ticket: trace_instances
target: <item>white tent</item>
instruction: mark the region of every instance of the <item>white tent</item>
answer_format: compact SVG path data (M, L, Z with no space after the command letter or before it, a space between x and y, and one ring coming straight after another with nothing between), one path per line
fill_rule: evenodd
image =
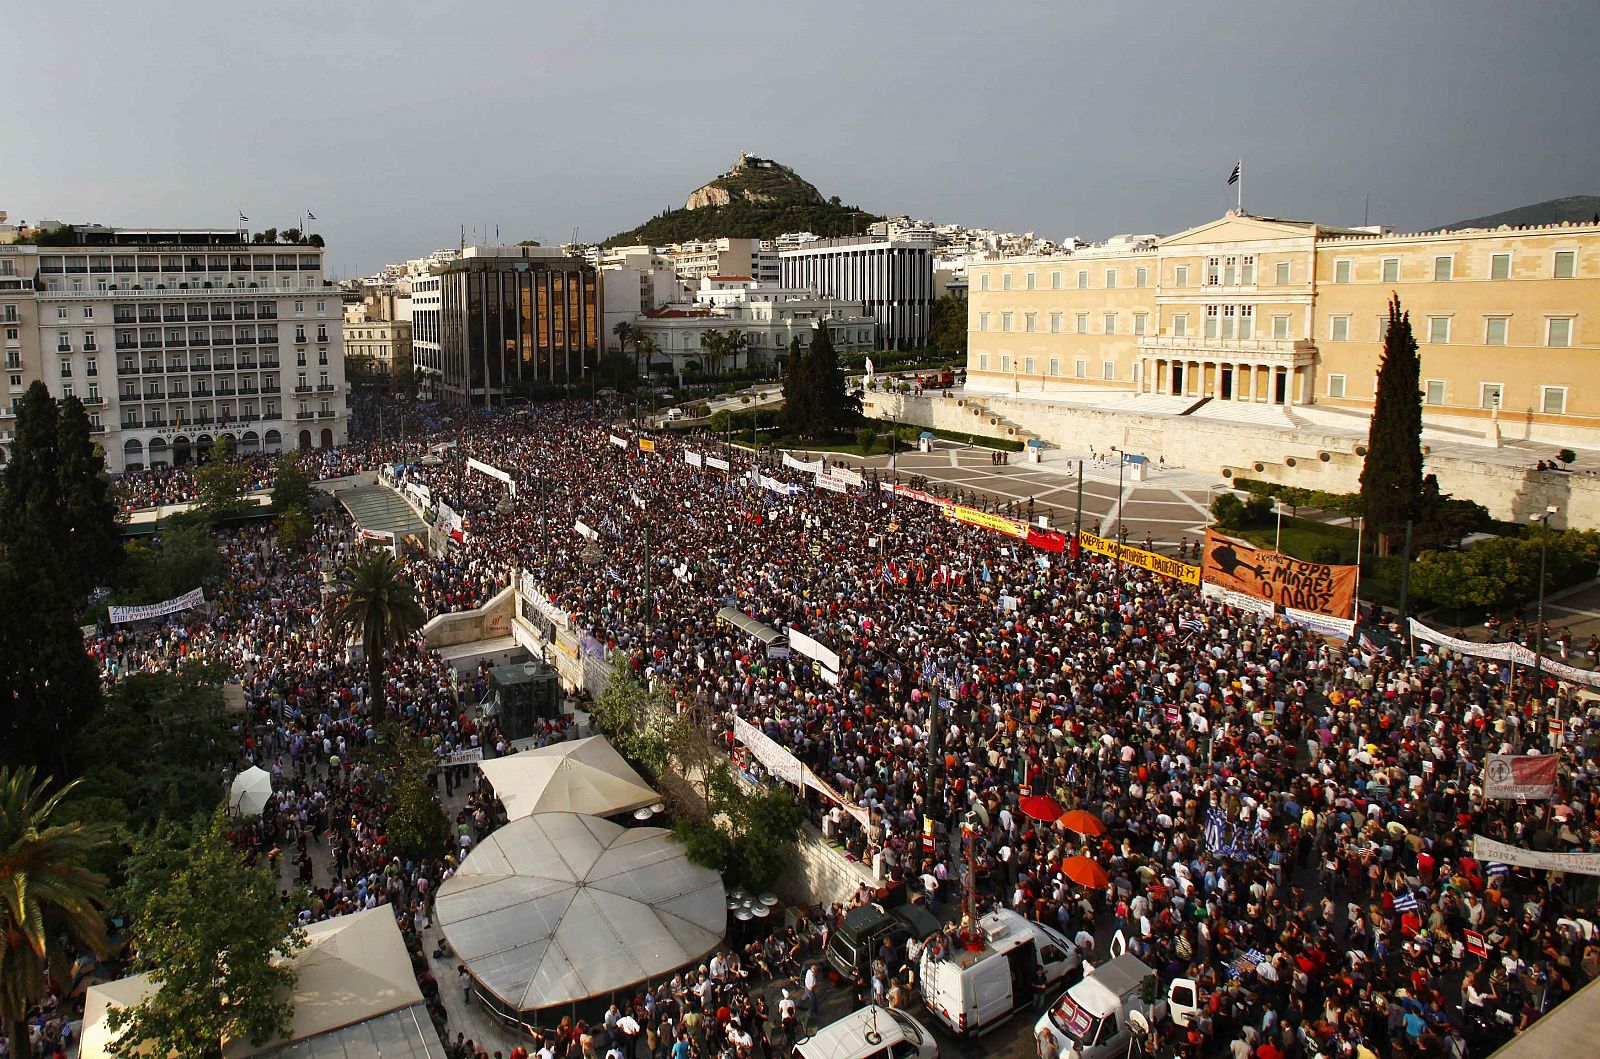
M229 810L243 816L258 816L262 812L273 791L271 775L257 766L252 766L236 776L230 788Z
M228 1042L224 1055L234 1059L335 1033L395 1013L397 1025L378 1028L371 1036L389 1039L388 1055L398 1043L400 1054L429 1055L438 1053L438 1045L412 970L409 954L390 907L383 906L315 923L307 928L307 945L291 959L299 974L292 998L295 1012L288 1037L253 1049L246 1040ZM85 999L80 1059L109 1059L113 1037L106 1019L112 1009L136 1006L154 990L148 975L138 975L90 987ZM299 1050L305 1054L320 1054L315 1044Z
M458 873L439 887L435 915L447 939L480 987L512 1012L527 1013L578 1002L663 977L701 960L721 942L726 924L725 892L717 872L690 863L682 846L661 828L626 828L601 818L568 813L544 813L517 820L490 835L466 857Z
M569 812L606 817L652 805L661 800L603 736L566 741L504 757L481 761L477 765L493 786L511 821L540 812Z

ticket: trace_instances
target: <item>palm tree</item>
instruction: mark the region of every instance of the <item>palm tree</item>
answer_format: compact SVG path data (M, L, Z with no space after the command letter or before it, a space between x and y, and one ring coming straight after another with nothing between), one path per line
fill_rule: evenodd
M653 359L658 347L652 335L640 332L634 332L636 368L642 378L648 380L653 364ZM644 367L640 369L639 362L642 357L644 361Z
M747 351L749 343L749 337L746 333L735 330L730 330L725 337L726 350L732 357L733 362L732 367L733 372L738 372L738 359L741 352Z
M634 334L634 326L626 320L618 320L618 325L611 328L611 332L616 338L616 345L622 354L626 354L628 342L634 342L634 371L638 371L638 334Z
M727 346L726 336L719 329L709 329L701 334L699 342L700 347L705 354L705 359L710 373L719 374Z
M87 858L107 841L102 831L74 822L52 826L48 820L76 781L47 797L43 784L35 786L35 770L30 767L17 770L0 769L0 1022L10 1034L12 1057L25 1057L28 1052L27 1009L43 995L47 972L64 961L59 946L63 934L102 955L108 950L101 910L106 904L105 880L86 867Z
M361 635L366 664L370 707L374 717L381 716L385 703L383 674L385 655L389 649L404 642L422 628L425 619L413 585L406 580L400 562L387 551L375 550L368 553L345 568L339 575L337 595L329 613L330 622L336 634L348 635L357 632Z

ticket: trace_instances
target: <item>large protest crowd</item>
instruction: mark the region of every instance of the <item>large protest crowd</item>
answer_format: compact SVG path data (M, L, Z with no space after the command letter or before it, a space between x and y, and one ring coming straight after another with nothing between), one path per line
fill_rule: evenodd
M1507 666L1384 641L1346 645L1206 599L1193 587L1090 553L1042 551L878 487L880 470L841 494L762 453L763 488L750 481L751 454L702 435L657 436L644 452L620 405L603 401L540 406L520 413L437 414L409 444L370 440L305 458L320 478L388 467L464 517L463 538L443 558L414 553L406 562L430 613L475 607L521 572L617 667L716 718L725 738L735 714L758 727L832 785L853 812L808 796L826 831L950 918L965 901L1008 907L1076 936L1092 964L1109 925L1163 978L1195 977L1206 1002L1190 1027L1160 1026L1154 1054L1237 1057L1484 1055L1600 973L1594 878L1484 863L1473 856L1474 833L1535 850L1600 851L1593 712L1566 687L1512 684ZM229 579L209 612L92 636L107 680L192 659L224 662L236 670L250 707L246 759L274 772L279 796L237 836L305 886L305 920L390 902L402 916L430 1001L447 966L419 951L432 895L454 862L399 863L382 848L386 805L363 776L358 750L375 738L360 671L326 632L321 571L356 548L348 521L325 515L306 555L279 550L265 532L234 533L224 544ZM733 987L745 974L643 994L631 1008L648 1031L626 1037L628 1055L767 1054L783 1040L835 907L785 947L744 952L743 965L793 976L795 997ZM504 744L471 708L482 692L416 643L388 659L388 709L440 750ZM1486 754L1509 751L1559 754L1559 789L1551 801L1486 800L1480 791ZM796 628L838 654L836 678L798 654L781 660L714 615L729 604L776 629ZM191 494L184 468L124 478L123 503L132 508ZM1098 816L1107 834L1084 836L1025 816L1024 791ZM903 951L878 967L865 992L916 1008L915 969ZM612 1031L551 1033L549 1055L586 1054L624 1039ZM1101 864L1111 884L1089 890L1063 874L1062 860L1079 852ZM493 806L468 804L455 822L463 851L493 823ZM517 490L467 467L469 456L510 474ZM931 851L921 839L924 812L938 823Z

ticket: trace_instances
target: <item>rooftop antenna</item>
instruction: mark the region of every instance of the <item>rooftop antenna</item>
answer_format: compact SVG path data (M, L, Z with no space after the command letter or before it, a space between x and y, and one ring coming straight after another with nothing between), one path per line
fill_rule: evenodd
M1370 190L1368 190L1365 199L1363 226L1368 226L1370 223Z

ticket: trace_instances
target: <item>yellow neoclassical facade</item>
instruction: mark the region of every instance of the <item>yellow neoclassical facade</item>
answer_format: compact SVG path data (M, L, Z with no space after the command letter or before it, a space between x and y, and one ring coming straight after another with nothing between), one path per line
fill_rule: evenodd
M1459 422L1484 431L1492 417L1508 437L1600 444L1600 321L1600 224L1409 234L1343 228L1231 212L1219 220L1168 237L1131 240L1050 257L1005 259L970 266L968 387L999 393L1072 395L1091 401L1098 395L1174 413L1205 399L1287 407L1314 405L1360 413L1371 409L1389 296L1397 293L1419 339L1426 418L1435 423Z

